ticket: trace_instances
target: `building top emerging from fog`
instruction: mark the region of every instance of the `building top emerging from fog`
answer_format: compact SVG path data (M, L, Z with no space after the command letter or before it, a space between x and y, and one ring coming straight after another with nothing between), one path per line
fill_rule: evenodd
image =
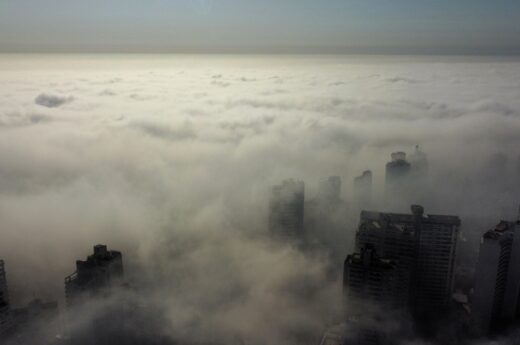
M373 211L361 211L361 221L375 221L376 223L383 224L383 223L397 225L401 224L404 225L415 225L418 219L422 223L432 224L436 223L443 224L449 224L460 225L461 222L459 216L449 215L433 215L429 214L424 217L424 207L417 205L411 205L412 214L375 212ZM414 227L397 227L401 229L405 229L414 230Z
M65 278L65 285L67 304L70 305L74 303L85 294L94 294L101 290L109 287L115 282L123 278L123 265L121 252L111 250L109 251L105 245L95 245L93 254L88 256L86 261L80 260L76 261L76 272Z
M276 236L289 237L299 237L303 235L304 200L304 183L301 181L290 179L282 182L282 184L273 187L270 200L269 227L271 233Z
M394 195L398 195L406 191L406 186L409 181L407 179L411 170L411 165L406 159L406 152L395 152L391 154L391 161L386 164L385 177L385 192L388 198Z
M475 284L472 307L473 316L477 329L484 333L498 331L504 328L520 316L520 222L501 221L492 229L488 231L482 236L479 257L477 264Z
M399 285L397 266L396 262L390 259L380 257L374 249L372 245L367 244L360 252L347 256L344 266L343 284L345 297L348 305L347 309L358 310L369 307L371 303L385 309L399 307L401 301L399 296L401 292Z
M357 237L356 245L359 251L367 245L372 245L380 256L398 261L398 274L402 289L408 290L408 304L418 315L439 314L449 303L452 289L454 268L455 253L459 227L461 223L459 217L448 215L425 215L423 207L418 205L412 205L410 214L390 213L362 211Z
M372 197L372 174L371 170L365 170L361 175L354 178L354 183L353 187L354 195L354 202L358 209L365 209L371 207Z
M412 167L412 169L416 175L423 175L427 174L428 170L428 162L427 155L423 152L419 146L420 145L416 145L414 152L410 155L410 160Z

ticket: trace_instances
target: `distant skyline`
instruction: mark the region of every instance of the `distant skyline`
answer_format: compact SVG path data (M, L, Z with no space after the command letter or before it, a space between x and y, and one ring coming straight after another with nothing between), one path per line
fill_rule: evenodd
M427 2L414 0L332 0L322 1L298 0L82 0L0 0L0 52L117 53L117 52L162 53L329 53L477 54L520 55L520 2L516 0L440 0Z

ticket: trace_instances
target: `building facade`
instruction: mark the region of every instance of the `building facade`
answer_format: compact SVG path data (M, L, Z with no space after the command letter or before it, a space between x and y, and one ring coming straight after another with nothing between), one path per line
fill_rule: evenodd
M482 237L476 272L474 292L472 300L472 312L475 329L485 334L491 332L500 330L508 325L520 315L520 305L519 301L520 287L520 222L512 222L502 221L492 229L486 232Z
M372 245L367 244L360 252L347 256L344 265L343 288L347 326L352 329L346 334L347 344L370 345L385 345L394 344L395 335L399 333L399 328L391 327L386 327L393 318L401 312L401 305L403 297L403 292L400 288L398 265L396 261L380 257Z
M11 331L13 324L10 309L7 281L5 266L4 261L0 259L0 340L9 332Z
M366 170L359 176L354 178L354 183L353 187L354 191L354 202L358 210L365 209L369 209L372 204L372 173L370 170Z
M452 291L456 246L460 224L460 220L457 216L435 215L424 216L424 210L421 206L413 205L411 214L404 214L361 211L360 223L356 237L356 245L358 249L370 244L383 257L394 260L399 264L396 268L400 283L400 289L407 291L407 296L402 299L403 306L407 305L416 315L425 316L439 314L449 305Z
M391 161L386 164L385 175L385 186L387 190L387 193L398 192L406 185L407 181L406 181L411 171L411 164L407 161L405 152L395 152L391 154Z
M304 182L290 179L283 181L281 185L273 186L269 206L269 229L272 235L282 237L297 238L303 236L304 212Z
M343 285L345 300L347 304L347 308L355 313L358 311L364 311L367 306L371 304L384 309L394 309L398 304L400 299L399 280L396 262L379 256L372 245L366 245L360 252L347 256L344 265Z
M77 303L85 301L89 297L103 291L109 288L123 279L123 266L122 255L119 251L107 250L107 246L103 245L95 245L93 254L88 256L85 261L80 260L76 261L76 272L65 278L65 287L66 301L68 306L72 306Z
M409 224L409 217L403 215L374 212L362 211L358 231L356 234L356 249L359 250L368 245L372 245L381 256L394 260L400 264L396 267L399 280L399 289L403 292L402 296L401 305L402 309L407 309L411 301L412 275L415 269L417 259L416 240L416 230L413 224Z

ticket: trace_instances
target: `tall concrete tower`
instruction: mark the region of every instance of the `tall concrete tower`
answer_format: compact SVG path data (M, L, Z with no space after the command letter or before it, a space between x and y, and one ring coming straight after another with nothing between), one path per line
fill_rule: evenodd
M511 222L501 221L492 229L486 232L482 237L475 278L475 284L472 307L472 312L476 329L481 330L484 334L498 330L507 325L520 316L520 302L519 298L520 290L520 221Z
M0 260L0 341L6 333L10 331L13 325L12 320L10 313L10 307L8 291L6 275L4 260Z
M412 165L406 160L406 153L402 152L395 152L391 154L391 161L386 164L385 179L385 200L387 204L391 204L395 207L403 207L413 201L408 199L411 188L411 182L410 178Z
M359 176L354 179L354 203L359 210L364 210L369 209L372 205L372 173L370 170L366 170Z
M304 200L304 182L290 179L283 181L281 185L273 186L269 207L269 227L271 234L282 237L297 238L303 235Z
M457 216L441 215L424 215L424 209L418 205L412 205L412 214L408 214L373 212L362 212L356 241L357 249L362 248L368 244L373 245L375 249L380 255L398 262L397 267L401 289L409 291L408 302L411 310L417 315L425 317L439 315L447 308L451 298L457 239L461 220Z
M79 302L86 302L91 296L95 295L99 292L108 289L116 283L121 282L123 275L123 268L122 255L120 251L107 250L107 246L103 245L95 245L93 254L88 256L86 261L80 260L76 261L76 272L65 278L65 285L66 301L68 306L72 306Z

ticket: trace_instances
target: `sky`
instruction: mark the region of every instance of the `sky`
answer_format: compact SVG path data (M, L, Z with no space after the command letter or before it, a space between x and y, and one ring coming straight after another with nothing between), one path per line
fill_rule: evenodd
M201 53L403 53L446 54L520 54L520 3L515 0L448 0L426 1L402 0L330 0L324 1L298 0L96 0L0 0L0 52L132 52L155 53L168 52Z

